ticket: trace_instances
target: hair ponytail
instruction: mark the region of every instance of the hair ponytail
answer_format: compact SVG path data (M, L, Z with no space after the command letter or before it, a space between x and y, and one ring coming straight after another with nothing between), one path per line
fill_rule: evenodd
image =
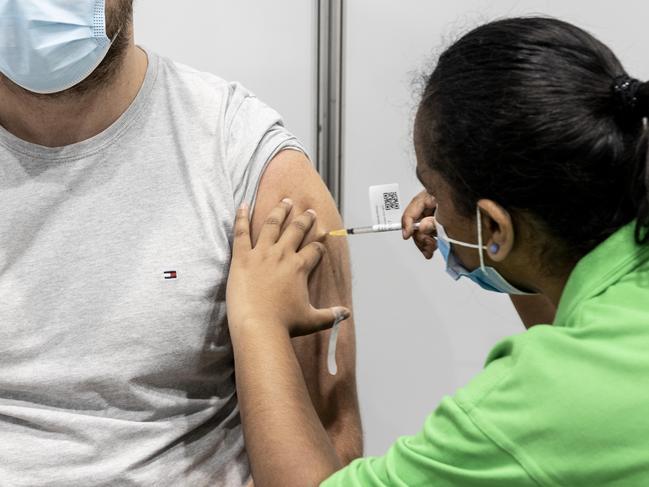
M637 242L641 244L649 244L649 81L639 84L635 98L636 109L642 120L641 136L638 154L638 166L636 177L637 191L633 191L637 196L638 204L637 221L635 235Z

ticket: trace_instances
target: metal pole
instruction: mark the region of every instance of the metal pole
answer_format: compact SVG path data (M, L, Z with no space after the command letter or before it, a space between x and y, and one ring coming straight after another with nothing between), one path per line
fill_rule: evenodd
M317 168L333 196L341 212L343 203L342 195L342 122L343 80L343 70L344 0L318 0L318 108Z

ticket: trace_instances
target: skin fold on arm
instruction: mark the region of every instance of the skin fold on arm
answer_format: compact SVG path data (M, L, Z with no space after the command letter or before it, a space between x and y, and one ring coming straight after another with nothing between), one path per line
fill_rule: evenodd
M262 178L251 220L251 238L254 246L269 213L282 198L289 198L295 203L284 227L308 208L313 208L318 214L317 225L308 233L303 246L317 239L323 242L327 251L321 263L311 276L309 283L309 292L312 304L318 309L339 305L352 309L350 264L348 247L345 239L323 238L327 231L344 227L335 204L325 185L304 154L293 150L286 150L281 152L271 161ZM338 337L337 354L338 374L332 377L327 370L326 360L330 330L303 337L294 338L292 342L311 400L343 466L362 455L362 435L356 387L355 364L355 337L353 320L349 319L342 326Z

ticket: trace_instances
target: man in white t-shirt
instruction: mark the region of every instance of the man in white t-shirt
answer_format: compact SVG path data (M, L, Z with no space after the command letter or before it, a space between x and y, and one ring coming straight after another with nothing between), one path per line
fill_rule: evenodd
M241 203L254 204L253 237L259 234L269 210L285 197L293 199L296 213L311 207L317 211L322 230L342 227L335 204L295 138L283 126L280 116L241 86L186 67L133 45L132 0L105 0L61 0L0 0L0 439L0 480L4 486L241 486L250 480L236 397L232 354L226 322L225 297L234 214ZM312 398L344 464L362 452L354 370L355 354L353 324L346 321L338 341L338 375L330 376L326 369L327 333L294 341ZM312 300L315 306L351 305L349 265L345 241L326 242L328 253L311 283Z

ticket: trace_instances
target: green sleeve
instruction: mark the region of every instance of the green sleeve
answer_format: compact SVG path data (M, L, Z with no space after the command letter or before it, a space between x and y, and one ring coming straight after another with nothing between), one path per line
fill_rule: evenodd
M471 487L538 486L514 458L488 438L472 421L453 398L446 397L437 410L428 418L422 431L418 435L400 438L383 457L357 460L322 483L321 487L382 486L396 486L405 487L432 486L436 487L453 486Z

